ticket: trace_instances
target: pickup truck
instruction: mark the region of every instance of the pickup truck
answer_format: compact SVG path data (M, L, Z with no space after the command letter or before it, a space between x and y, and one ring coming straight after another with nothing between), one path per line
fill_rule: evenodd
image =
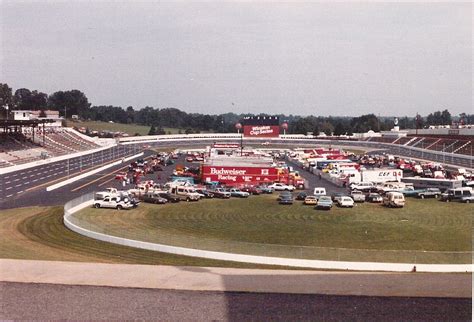
M226 191L222 188L217 188L209 192L211 192L215 198L223 198L227 199L231 197L231 193Z
M130 209L134 207L134 205L130 202L124 202L126 201L119 199L121 198L107 196L103 199L94 200L93 207L96 208L111 208L119 210L126 209Z

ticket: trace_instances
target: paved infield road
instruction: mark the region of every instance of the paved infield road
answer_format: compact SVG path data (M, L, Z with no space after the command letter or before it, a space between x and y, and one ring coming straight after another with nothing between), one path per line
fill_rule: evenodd
M98 319L136 319L173 321L192 320L206 321L211 320L363 320L471 320L471 299L383 297L305 295L262 293L208 292L157 290L84 286L69 286L45 284L0 283L2 303L1 319L77 319L81 320Z

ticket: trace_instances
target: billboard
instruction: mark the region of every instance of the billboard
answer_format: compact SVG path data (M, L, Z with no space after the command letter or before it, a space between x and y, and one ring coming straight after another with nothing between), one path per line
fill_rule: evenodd
M279 118L275 116L255 116L251 117L245 117L241 122L243 125L243 130L244 136L249 137L278 137L280 129L279 124Z
M222 166L202 165L202 182L220 182L228 184L238 184L262 182L271 183L278 180L278 169L271 167L259 167L227 166Z
M243 129L244 136L255 137L278 137L279 135L279 126L259 125L245 125L244 124Z

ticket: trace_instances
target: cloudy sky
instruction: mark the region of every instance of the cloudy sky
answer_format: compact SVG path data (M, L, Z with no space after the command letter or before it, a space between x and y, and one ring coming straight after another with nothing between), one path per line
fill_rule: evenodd
M7 82L14 90L23 87L50 93L60 90L81 89L94 105L174 107L190 112L212 113L233 112L257 112L311 115L359 115L365 113L385 115L413 115L417 112L425 115L435 110L447 108L453 113L473 112L472 67L472 3L304 3L280 4L248 2L229 3L213 2L204 3L112 2L87 1L74 2L44 1L26 2L0 0L0 82Z

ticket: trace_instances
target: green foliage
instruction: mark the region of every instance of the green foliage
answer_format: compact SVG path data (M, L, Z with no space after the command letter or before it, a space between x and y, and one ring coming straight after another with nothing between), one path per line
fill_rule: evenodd
M83 117L87 116L91 104L89 103L87 98L84 93L78 90L71 90L67 91L59 91L54 93L49 96L48 101L48 108L59 111L61 115L65 115L67 112L67 116L76 115Z
M154 126L155 125L152 125L148 133L148 135L154 135L156 134L156 130Z
M443 110L445 111L437 111L428 115L426 119L426 123L429 125L451 125L452 121L451 115L449 111L447 110Z
M48 96L44 93L36 91L38 90L31 91L25 88L22 88L17 90L16 89L13 99L14 108L17 110L42 110L47 108Z

